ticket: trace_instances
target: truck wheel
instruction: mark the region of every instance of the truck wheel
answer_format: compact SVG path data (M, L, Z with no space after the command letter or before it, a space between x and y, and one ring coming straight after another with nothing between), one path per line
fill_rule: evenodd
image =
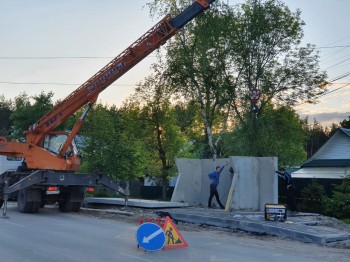
M46 204L45 201L41 201L40 206L40 208L44 208Z
M68 212L72 211L72 205L73 203L68 200L70 199L65 199L59 202L59 210L62 212Z
M63 198L59 203L59 207L60 211L65 212L79 212L81 207L81 205L84 199L85 193L84 187L80 186L71 186L67 191L66 190L62 196Z
M79 202L73 202L72 205L72 211L75 212L79 212L81 207L81 204L83 203Z
M30 212L31 213L36 213L38 212L40 208L41 202L40 202L34 201L36 202L32 202L32 206Z
M59 208L61 212L79 212L81 207L81 202L70 202L69 199L66 199L66 200L59 202Z
M36 189L32 189L27 188L19 190L18 195L17 204L19 212L26 213L37 213L40 207L41 191Z

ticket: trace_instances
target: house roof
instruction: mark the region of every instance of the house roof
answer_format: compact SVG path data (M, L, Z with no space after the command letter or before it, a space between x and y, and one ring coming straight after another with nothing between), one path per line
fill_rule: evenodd
M339 128L335 134L311 157L301 165L301 168L308 167L312 168L319 167L350 167L350 129L343 128Z
M345 160L350 160L350 129L344 128L339 128L334 134L318 151L303 164L303 166L308 164L313 161L315 165L323 162L322 161L334 160L330 165L341 164L345 161L338 161L342 159Z
M308 162L306 162L301 166L304 167L349 167L350 165L350 159L316 159Z
M311 178L332 179L345 179L343 178L349 175L350 175L350 170L349 168L339 167L316 167L308 168L310 167L306 167L298 170L292 173L292 177L295 178Z
M338 129L340 130L345 134L350 137L350 129L342 128Z

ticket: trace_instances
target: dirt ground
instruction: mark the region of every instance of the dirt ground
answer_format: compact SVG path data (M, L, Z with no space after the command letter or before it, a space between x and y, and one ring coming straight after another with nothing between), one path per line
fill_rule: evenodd
M112 207L107 205L105 206L101 206L97 209L93 208L82 208L80 213L84 215L92 216L104 219L109 219L127 222L138 225L140 224L140 220L145 221L152 218L156 223L159 217L157 213L160 210L151 209L128 207ZM294 240L268 235L261 235L232 229L215 227L206 225L178 222L177 226L180 231L198 232L199 231L211 231L214 233L224 234L242 238L249 238L260 239L266 241L278 242L279 241L284 241L299 242ZM316 216L298 216L298 221L309 222L315 222L316 220L318 226L323 226L333 228L350 233L350 225L344 223L334 218L318 215ZM346 240L344 241L340 241L328 243L324 246L340 249L350 249L350 240ZM289 221L293 221L292 217ZM305 245L311 245L310 243Z

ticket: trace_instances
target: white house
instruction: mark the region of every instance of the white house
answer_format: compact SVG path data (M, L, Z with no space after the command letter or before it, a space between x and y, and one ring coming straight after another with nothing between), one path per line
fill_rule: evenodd
M341 179L350 174L350 129L339 128L335 134L310 158L303 164L300 169L292 173L292 178L314 178L337 179Z

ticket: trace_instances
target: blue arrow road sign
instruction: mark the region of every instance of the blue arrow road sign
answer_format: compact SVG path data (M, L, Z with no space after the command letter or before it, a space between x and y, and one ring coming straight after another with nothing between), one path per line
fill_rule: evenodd
M138 227L136 234L136 238L139 245L141 247L145 250L150 251L157 251L163 248L163 247L165 243L165 236L164 232L162 228L156 224L147 222L143 224Z

